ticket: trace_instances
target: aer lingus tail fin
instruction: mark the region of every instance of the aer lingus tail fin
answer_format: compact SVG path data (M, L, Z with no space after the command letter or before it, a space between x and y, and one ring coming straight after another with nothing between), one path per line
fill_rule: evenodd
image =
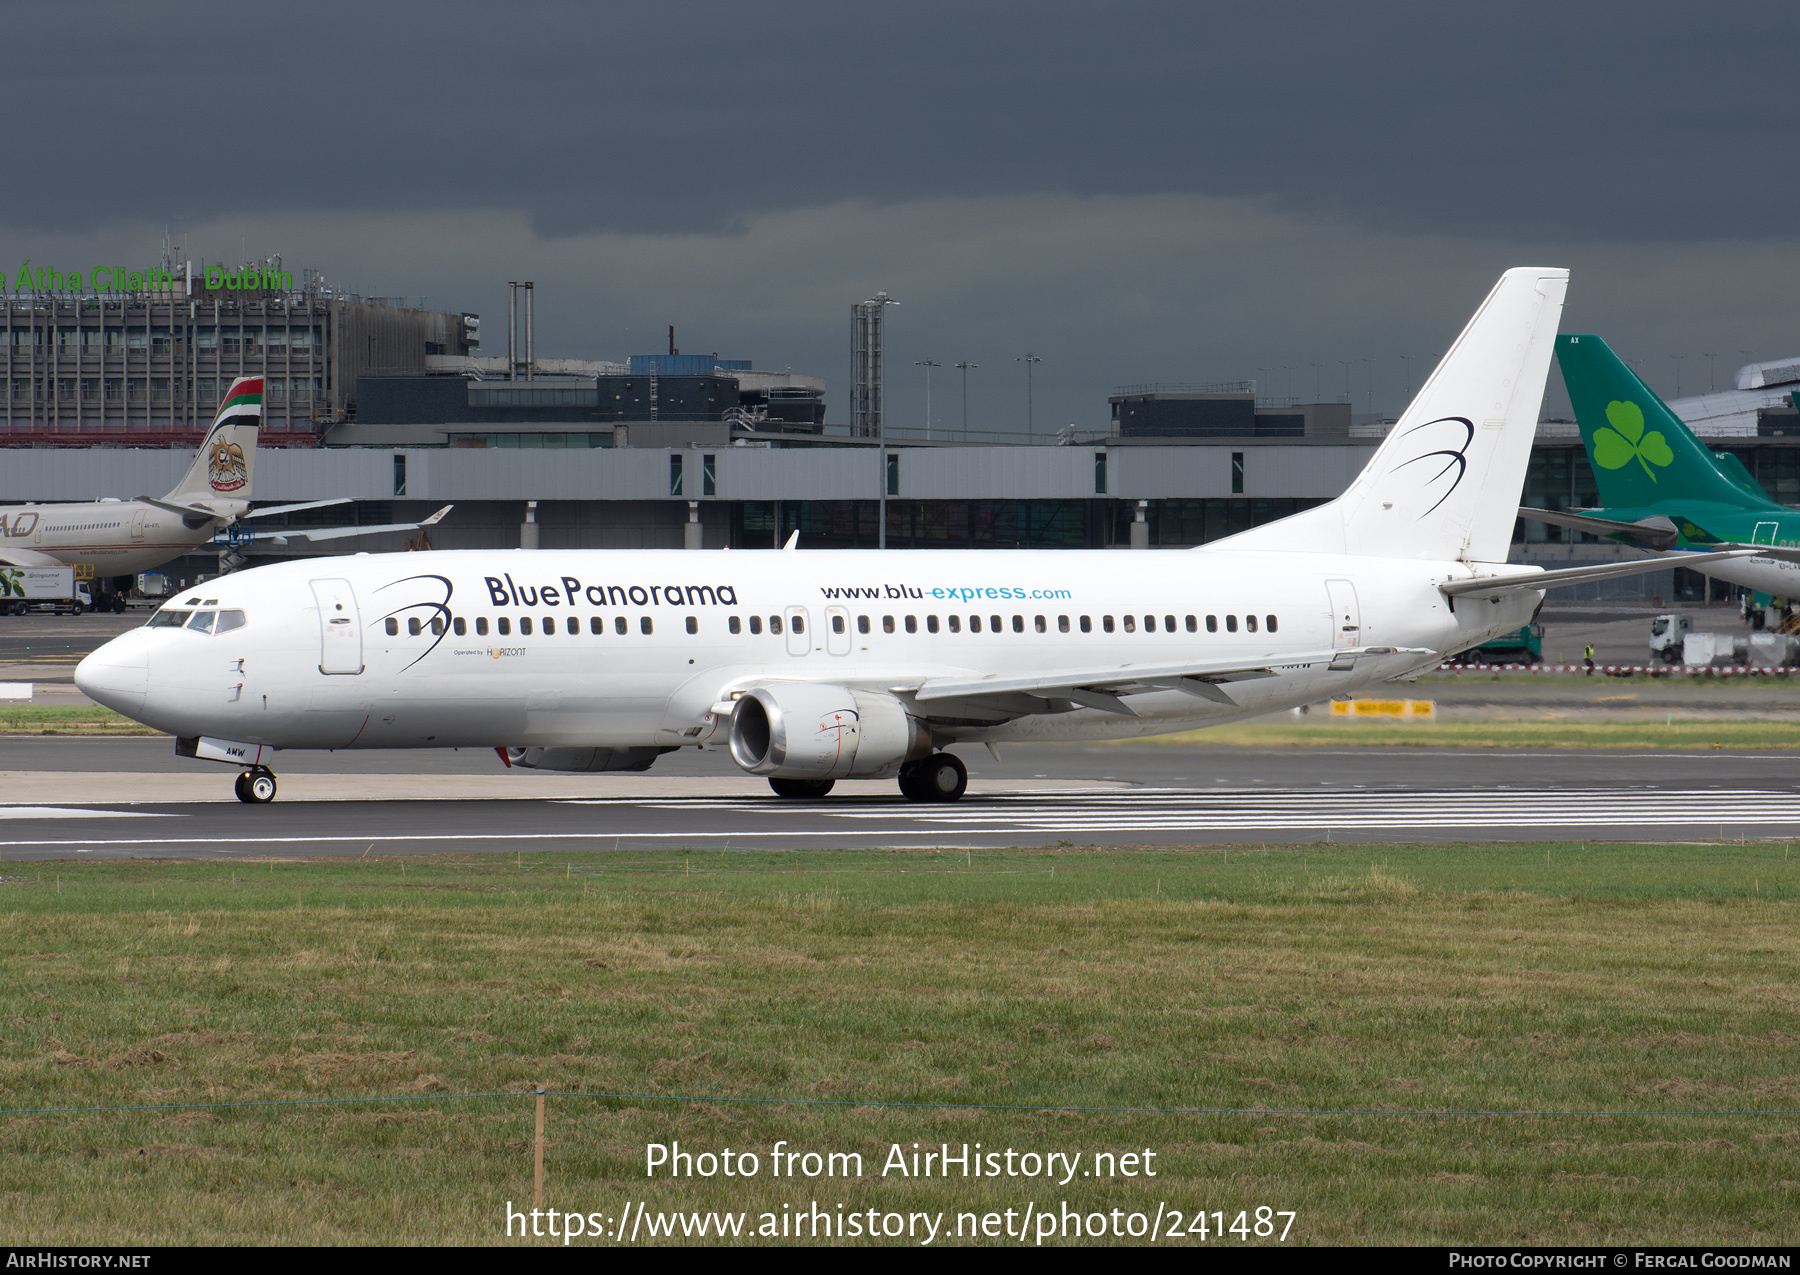
M1617 355L1597 335L1560 335L1555 342L1558 361L1592 467L1601 503L1609 508L1641 509L1672 501L1698 501L1744 509L1784 508L1749 490L1723 473L1717 459Z

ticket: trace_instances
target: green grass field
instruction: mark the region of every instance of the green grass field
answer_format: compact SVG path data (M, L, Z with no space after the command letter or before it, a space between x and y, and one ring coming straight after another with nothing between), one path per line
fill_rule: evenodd
M1185 745L1284 747L1336 746L1596 748L1645 750L1744 749L1753 750L1800 749L1800 723L1753 719L1692 719L1675 722L1626 723L1558 720L1457 722L1312 719L1300 722L1284 714L1247 722L1161 736L1145 742ZM0 707L0 733L110 735L156 735L161 734L102 707Z
M548 1207L616 1217L626 1205L782 1214L785 1206L913 1211L1100 1210L1295 1210L1289 1243L1794 1243L1799 1236L1800 863L1783 844L1481 845L1012 853L692 853L224 863L4 864L0 999L0 1224L13 1244L269 1242L504 1243L504 1204L531 1198L531 1087L641 1098L549 1098ZM915 1180L879 1174L890 1145L916 1142L1046 1151L1156 1151L1156 1178ZM645 1143L677 1141L691 1151L754 1150L766 1158L759 1177L645 1181ZM783 1139L794 1149L863 1154L861 1179L773 1179L766 1156ZM58 1113L27 1109L329 1098L366 1103ZM1103 1111L1105 1107L1242 1109L1204 1114Z
M1738 719L1632 723L1556 720L1504 721L1405 721L1372 719L1299 721L1283 714L1262 719L1166 735L1138 742L1184 746L1194 745L1262 747L1416 747L1661 750L1682 751L1717 749L1764 751L1800 749L1800 723Z

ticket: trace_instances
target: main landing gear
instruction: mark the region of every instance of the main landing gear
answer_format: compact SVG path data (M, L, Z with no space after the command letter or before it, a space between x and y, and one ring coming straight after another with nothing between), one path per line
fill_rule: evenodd
M968 780L966 768L955 755L941 752L903 766L899 773L899 785L903 795L915 802L955 802L965 794Z
M907 763L901 768L898 778L901 793L911 801L948 803L958 801L966 791L968 779L966 768L954 754L937 753L925 758ZM768 781L776 796L797 800L818 800L828 795L834 787L834 781L772 778Z
M253 804L266 804L273 801L277 790L276 776L267 768L259 766L240 773L235 784L236 797L242 802Z

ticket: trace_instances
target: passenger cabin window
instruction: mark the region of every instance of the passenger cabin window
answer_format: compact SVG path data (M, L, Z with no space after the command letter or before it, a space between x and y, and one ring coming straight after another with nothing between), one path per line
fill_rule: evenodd
M1190 614L1185 617L1185 626L1187 631L1192 633L1197 631L1197 619L1195 615Z
M399 631L398 620L393 617L388 617L385 622L385 631L390 636L397 636Z
M579 622L576 617L570 616L565 620L566 633L572 636L579 634L580 630Z
M1114 617L1110 615L1106 615L1102 617L1102 628L1105 633L1113 633L1115 629Z
M869 634L871 631L870 617L861 614L858 618L857 628L860 634ZM889 631L891 632L891 619L890 617Z
M556 617L552 616L544 617L542 630L545 635L555 635L557 631L557 624Z
M445 631L445 624L443 619L441 617L431 620L430 625L431 632L437 636L442 636Z
M939 632L939 618L934 614L926 616L926 624L927 632L931 634L935 634Z
M1129 614L1122 617L1123 627L1126 632L1131 632L1135 631L1136 625L1136 620L1135 616Z
M1165 630L1172 633L1176 631L1176 617L1172 615L1168 615L1164 617L1165 621Z
M1082 633L1090 633L1092 629L1091 617L1084 615L1080 617L1079 628Z
M453 623L453 631L456 636L465 636L467 633L467 623L464 617L459 616L454 618Z
M949 633L959 633L961 630L961 621L959 616L953 614L946 617L948 628Z
M970 615L968 618L968 630L972 633L977 633L982 631L982 623L980 615Z
M1227 632L1238 632L1238 621L1236 615L1228 614L1226 617L1226 628Z
M895 617L891 615L886 615L882 617L882 624L883 632L887 634L893 634L896 630Z
M497 634L500 636L508 636L511 632L511 623L509 617L498 617L496 621Z
M519 631L522 636L530 636L533 632L533 621L530 616L520 617L519 624Z
M685 620L685 624L686 632L690 635L696 635L698 632L698 625L697 618L693 616L688 616Z
M590 617L589 625L591 634L596 635L604 635L606 628L604 617L598 616Z
M740 617L734 615L728 618L728 629L730 633L736 635L741 633L742 627Z
M1265 617L1266 621L1266 628L1268 632L1273 633L1278 632L1278 623L1277 618L1274 614L1270 614Z
M1245 620L1247 631L1254 633L1258 630L1258 618L1253 614L1245 616Z
M1062 633L1068 633L1070 630L1070 617L1067 615L1058 615L1058 631Z
M805 620L803 616L797 614L791 618L791 629L794 634L803 634L805 631Z
M640 622L640 630L643 635L648 636L653 634L653 619L649 616L642 616Z
M418 636L421 631L421 626L420 621L416 618L409 618L408 623L408 632L409 636Z
M1014 633L1022 633L1024 630L1024 620L1022 616L1015 614L1012 618L1012 625ZM1042 620L1040 616L1039 626L1040 632L1042 628Z
M760 616L753 616L749 617L749 630L752 635L760 635L763 630L762 620Z
M831 615L831 624L833 633L842 634L846 631L845 618L841 615Z
M1002 631L1003 625L1002 617L998 615L990 616L991 631L998 633Z
M1156 631L1156 617L1153 615L1145 615L1143 618L1145 632L1152 632Z
M626 617L622 616L616 616L614 622L614 627L616 635L622 636L628 634L628 622Z
M489 630L488 619L485 617L477 617L475 624L475 631L478 636L486 636Z
M769 618L769 632L773 635L782 635L783 629L782 618L778 615L771 615Z
M1034 617L1034 623L1035 631L1041 633L1047 632L1047 618L1041 614Z
M918 631L917 620L915 616L909 614L905 618L905 631L909 634L914 634Z
M1216 633L1218 630L1218 623L1216 615L1206 615L1206 630L1210 633Z

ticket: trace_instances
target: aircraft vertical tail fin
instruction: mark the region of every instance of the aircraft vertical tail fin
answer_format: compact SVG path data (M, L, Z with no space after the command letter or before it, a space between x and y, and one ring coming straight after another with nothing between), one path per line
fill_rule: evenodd
M1601 503L1610 508L1637 509L1675 498L1745 509L1781 508L1724 472L1719 460L1597 335L1563 335L1556 340L1557 358L1590 461Z
M1561 268L1513 268L1501 277L1357 478L1336 501L1213 544L1237 549L1336 552L1383 557L1504 562L1508 553L1569 275Z
M169 503L190 505L223 502L247 502L251 500L258 436L262 415L263 377L240 377L233 381L192 463L175 489L165 498Z

